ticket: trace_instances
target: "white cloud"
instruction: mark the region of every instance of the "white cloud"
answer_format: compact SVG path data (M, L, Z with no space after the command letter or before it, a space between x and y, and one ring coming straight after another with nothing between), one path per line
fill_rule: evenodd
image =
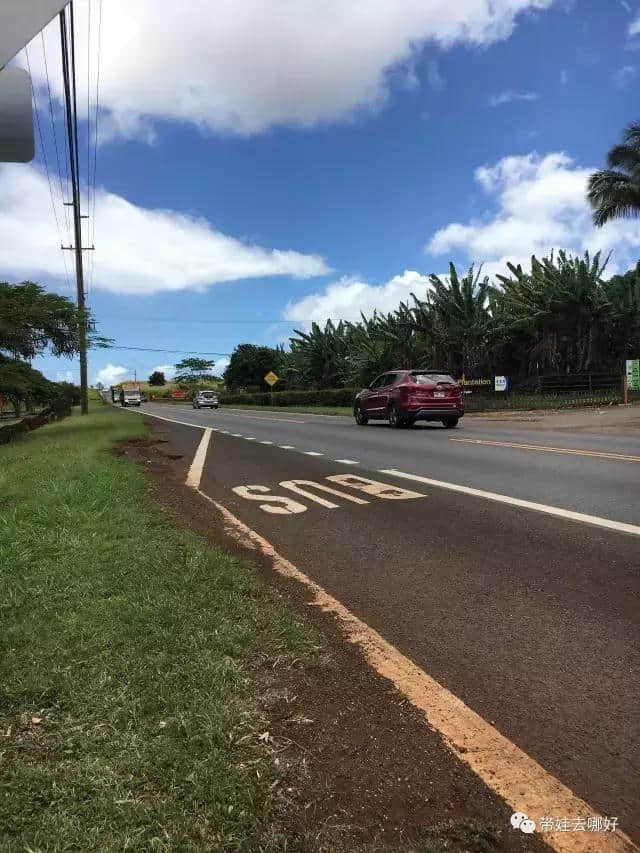
M208 222L172 210L143 208L130 203L124 198L101 189L96 192L96 250L91 259L94 265L94 286L109 291L141 294L188 289L202 289L214 283L257 277L283 275L305 278L328 273L330 269L321 257L285 250L269 249L246 243L215 230ZM46 178L36 166L0 164L0 234L0 268L16 276L33 277L43 274L62 277L64 269Z
M156 119L186 121L203 129L245 134L258 133L275 126L307 127L351 118L357 110L379 108L389 95L391 72L411 64L429 41L444 50L456 45L483 46L509 37L523 12L548 9L556 0L366 0L301 2L297 0L187 0L183 3L158 0L110 0L102 5L102 33L100 101L107 115L106 133L150 140ZM79 81L87 78L86 56L87 0L76 0L77 72ZM52 58L59 56L57 21L46 29L54 92L61 95L60 70ZM31 66L38 80L44 81L43 54L37 39L30 50ZM92 15L92 45L97 45L97 13ZM86 109L82 98L78 109Z
M60 382L76 383L77 378L71 370L67 369L66 371L57 371L56 374L55 381Z
M224 357L216 360L212 371L214 375L222 376L222 375L229 364L231 359Z
M535 92L519 92L512 90L506 90L504 92L490 96L489 101L490 106L495 107L510 103L517 101L531 101L539 99L540 95Z
M162 372L165 376L166 379L171 379L175 372L175 365L171 364L166 364L164 365L158 365L152 368L152 372Z
M616 87L622 89L626 87L636 76L636 67L629 65L625 65L618 69L613 76L613 82Z
M121 366L117 366L110 363L107 366L98 371L94 379L93 385L99 382L106 386L117 384L126 378L129 374L129 368Z
M336 282L329 284L323 292L312 294L296 302L289 303L285 308L284 317L306 328L314 322L323 325L327 319L359 321L361 312L370 317L375 310L386 313L396 309L401 301L409 300L412 292L417 295L424 294L429 284L428 277L413 271L405 271L402 275L398 275L382 285L372 285L355 278L345 277Z
M436 91L443 91L446 86L446 82L440 71L438 62L435 60L430 60L427 65L427 78L430 86Z
M640 13L628 24L628 33L631 38L640 34Z
M608 223L601 229L594 228L589 205L586 200L586 182L593 169L577 167L566 154L556 152L543 156L533 153L527 155L506 157L492 166L483 166L475 170L475 180L489 194L495 209L479 219L466 223L453 222L438 230L426 246L426 251L434 255L463 252L469 260L486 263L486 272L504 272L507 260L527 266L532 254L542 256L554 249L566 249L575 253L602 251L614 253L607 272L626 269L637 260L637 247L640 243L640 220L619 220Z

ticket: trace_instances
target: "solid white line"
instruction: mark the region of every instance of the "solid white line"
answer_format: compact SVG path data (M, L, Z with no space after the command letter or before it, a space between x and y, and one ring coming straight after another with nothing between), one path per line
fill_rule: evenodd
M350 611L345 606L278 552L270 542L246 525L226 508L199 489L199 494L216 508L226 522L225 527L234 538L246 547L259 550L271 560L274 570L286 578L294 579L306 586L313 596L312 603L324 612L330 612L339 620L348 640L359 647L370 666L386 679L418 709L424 713L426 725L440 732L451 751L474 772L515 811L523 811L538 822L543 815L582 815L599 816L597 810L575 794L493 726L389 643L377 632ZM561 832L537 833L537 837L558 853L595 853L596 847L588 833ZM639 849L623 831L607 832L606 847L608 853L630 853Z
M195 489L199 489L200 483L205 462L208 448L212 432L212 428L205 428L204 432L188 472L186 480L186 485Z
M208 428L202 424L196 424L162 416L143 410L133 409L126 407L121 410L135 414L144 415L170 422L202 429Z
M324 454L319 452L311 451L310 451L303 452L303 455L316 456L323 456Z
M335 462L345 464L351 465L355 465L359 464L359 462L354 460L346 459L336 459Z
M295 449L295 446L285 445L279 445L280 449L284 449L289 450Z
M437 487L514 506L539 512L569 520L640 536L640 526L582 513L562 508L525 500L461 485L429 478L392 469L378 469L380 473Z

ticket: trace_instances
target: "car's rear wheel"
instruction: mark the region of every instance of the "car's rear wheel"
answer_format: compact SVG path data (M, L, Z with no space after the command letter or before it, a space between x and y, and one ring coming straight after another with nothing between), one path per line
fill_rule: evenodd
M404 425L405 421L401 414L398 411L395 405L393 403L388 410L388 418L390 427L395 429L400 428Z
M368 424L368 418L362 409L358 404L354 409L354 416L357 424L361 426Z
M459 418L455 417L447 417L442 420L444 427L448 429L452 429L457 427Z

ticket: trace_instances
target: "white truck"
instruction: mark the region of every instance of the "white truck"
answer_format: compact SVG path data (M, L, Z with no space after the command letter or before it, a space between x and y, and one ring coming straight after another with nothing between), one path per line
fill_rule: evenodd
M141 394L139 389L122 389L120 393L120 403L122 407L131 406L140 406L141 402Z

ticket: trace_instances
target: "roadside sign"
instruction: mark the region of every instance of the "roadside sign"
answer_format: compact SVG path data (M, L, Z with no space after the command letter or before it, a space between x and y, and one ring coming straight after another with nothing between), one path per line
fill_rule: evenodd
M626 373L629 390L640 391L640 359L631 359L626 361Z
M279 378L273 371L269 371L264 377L264 381L271 387L273 387L279 379Z
M186 394L185 390L179 389L174 389L171 391L171 395L172 399L181 399L185 398Z
M494 389L497 393L498 391L503 392L507 390L508 380L506 376L494 376Z

